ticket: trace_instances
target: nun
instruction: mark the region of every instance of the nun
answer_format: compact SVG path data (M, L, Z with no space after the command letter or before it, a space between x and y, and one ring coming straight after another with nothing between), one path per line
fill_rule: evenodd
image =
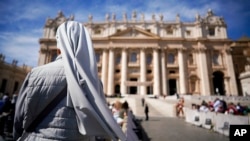
M115 141L125 141L126 137L121 128L115 121L111 112L107 105L102 89L102 84L98 77L95 55L90 36L83 24L75 21L68 21L61 24L57 29L56 38L58 51L58 56L55 61L45 65L34 68L32 70L27 76L18 95L14 121L14 139L20 141L94 141L99 138Z

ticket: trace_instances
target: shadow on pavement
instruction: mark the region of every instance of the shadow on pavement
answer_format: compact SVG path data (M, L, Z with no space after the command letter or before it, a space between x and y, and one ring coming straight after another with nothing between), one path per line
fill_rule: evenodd
M144 120L140 119L136 119L135 122L135 126L136 124L137 129L134 130L140 140L141 141L151 141L151 139L150 139L145 131L141 125L141 122Z

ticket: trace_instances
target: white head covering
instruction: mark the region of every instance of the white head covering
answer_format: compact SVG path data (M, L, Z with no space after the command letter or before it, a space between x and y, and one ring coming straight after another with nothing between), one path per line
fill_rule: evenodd
M97 73L97 68L95 54L93 49L91 40L88 32L82 24L74 21L69 21L60 25L57 31L56 40L57 38L57 46L60 48L65 70L68 90L68 97L70 97L72 101L73 106L76 112L79 132L84 135L103 136L107 136L111 137L114 141L118 138L122 141L126 141L126 137L121 129L114 119L110 110L108 109Z

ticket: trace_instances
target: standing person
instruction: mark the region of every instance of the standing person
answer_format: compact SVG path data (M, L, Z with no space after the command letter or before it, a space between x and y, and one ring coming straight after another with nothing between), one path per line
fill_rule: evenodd
M16 140L35 141L39 140L48 141L86 141L95 140L96 137L102 137L108 139L125 141L126 138L120 127L114 119L110 110L108 109L102 89L101 81L98 79L96 60L90 37L85 27L80 23L73 21L69 21L59 25L56 35L58 53L60 54L54 62L41 66L35 68L27 75L20 91L16 105L16 109L14 125L14 137ZM53 109L49 112L45 109ZM58 103L57 105L53 105L53 103ZM46 111L45 113L40 111Z
M149 109L147 104L146 103L144 108L145 116L145 120L147 121L149 119L148 112L149 114Z
M145 101L144 96L141 100L142 106L144 106Z
M177 99L181 98L180 97L178 93L176 92L175 94Z
M176 116L178 117L182 115L184 118L184 108L183 110L184 106L184 99L185 98L181 97L176 105Z

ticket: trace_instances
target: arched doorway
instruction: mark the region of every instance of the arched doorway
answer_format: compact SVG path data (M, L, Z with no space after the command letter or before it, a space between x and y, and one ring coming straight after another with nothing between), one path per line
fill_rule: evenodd
M213 73L213 83L214 93L218 95L225 95L225 91L224 80L224 73L220 71L217 71Z

